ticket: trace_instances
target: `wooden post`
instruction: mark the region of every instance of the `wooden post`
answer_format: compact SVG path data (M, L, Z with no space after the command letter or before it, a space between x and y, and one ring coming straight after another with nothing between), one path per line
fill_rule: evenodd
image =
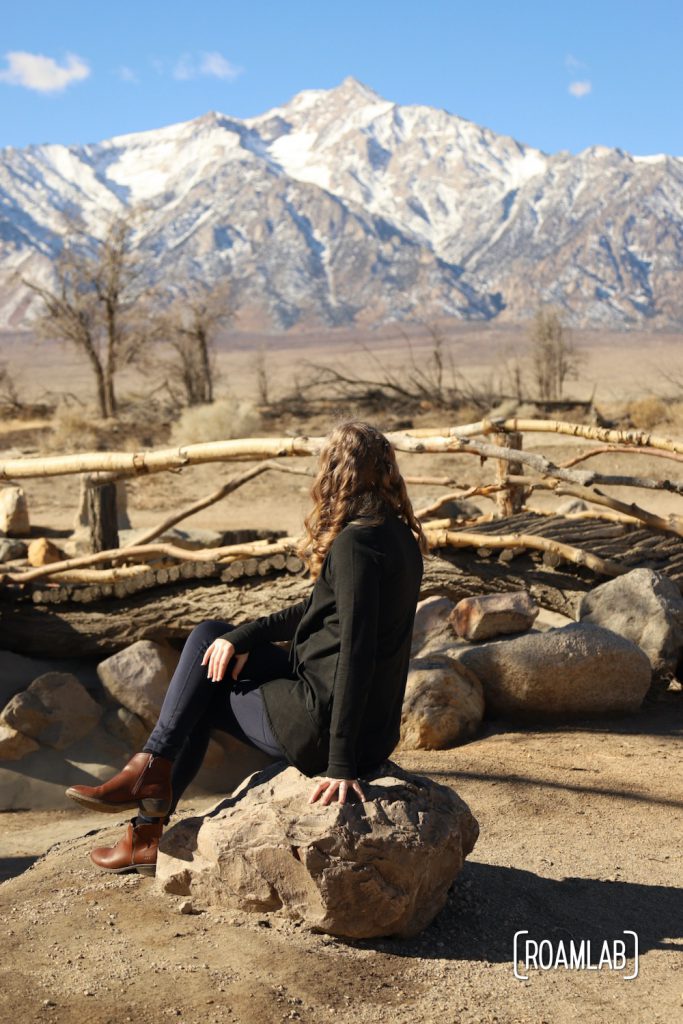
M94 485L89 475L85 473L80 475L79 506L74 521L74 533L89 533L89 507L91 498L89 493ZM116 522L118 529L129 529L131 525L127 510L127 492L125 479L120 479L115 481L114 485L116 489Z
M85 483L85 500L90 543L90 549L91 553L118 548L119 544L117 520L117 491L115 482L100 484L94 482L86 476Z
M524 486L509 483L509 476L522 475L522 463L499 459L496 462L496 482L503 485L502 489L496 492L496 501L499 517L505 517L521 512L524 498ZM497 445L514 449L521 450L523 445L523 436L521 432L515 431L496 433L493 436Z

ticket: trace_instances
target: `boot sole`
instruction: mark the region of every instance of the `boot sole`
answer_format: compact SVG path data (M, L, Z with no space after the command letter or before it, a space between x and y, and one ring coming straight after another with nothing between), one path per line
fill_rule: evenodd
M166 817L171 805L158 800L145 799L122 803L113 804L95 797L86 796L70 788L65 791L66 795L85 808L110 813L116 813L127 810L137 809L149 817Z
M142 875L151 876L155 876L156 865L150 864L142 864L138 865L130 865L117 868L110 868L96 865L100 870L109 873L126 873L136 871Z
M79 793L70 788L65 791L66 795L82 806L90 809L107 812L114 813L125 810L137 809L139 805L139 801L114 804L104 801L94 797L89 797Z

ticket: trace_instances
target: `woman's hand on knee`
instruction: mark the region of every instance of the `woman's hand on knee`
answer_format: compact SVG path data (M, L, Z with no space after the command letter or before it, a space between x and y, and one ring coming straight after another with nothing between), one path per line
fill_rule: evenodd
M217 682L223 680L230 659L234 657L234 663L231 675L232 679L236 679L248 657L250 652L236 654L234 646L231 642L217 637L208 647L201 662L202 665L208 664L207 674L212 681Z

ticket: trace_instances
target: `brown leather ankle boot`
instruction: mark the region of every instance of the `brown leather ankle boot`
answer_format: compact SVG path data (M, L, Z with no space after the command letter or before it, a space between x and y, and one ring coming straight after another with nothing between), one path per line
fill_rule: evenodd
M170 759L148 752L141 752L134 755L119 773L100 785L94 787L78 785L67 788L66 794L80 804L90 809L108 812L115 812L136 808L149 817L162 818L168 813L172 800L171 774L173 763Z
M123 873L127 871L135 870L140 874L155 875L158 845L164 826L162 822L137 824L134 817L129 823L125 835L112 847L96 847L91 851L90 856L93 863L102 870L114 873Z

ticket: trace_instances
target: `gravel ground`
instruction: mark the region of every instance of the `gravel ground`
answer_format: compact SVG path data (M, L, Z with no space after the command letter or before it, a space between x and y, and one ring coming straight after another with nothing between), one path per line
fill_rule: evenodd
M297 1021L402 1022L433 1024L561 1024L572 1022L667 1024L683 1018L682 769L683 695L672 691L637 716L535 731L508 730L498 722L475 741L454 750L397 754L398 763L454 787L472 808L481 825L481 837L439 916L418 938L344 941L306 931L278 915L196 909L181 915L179 898L158 892L153 877L103 874L90 863L90 848L117 840L127 819L81 812L12 812L2 815L1 870L10 877L0 887L3 928L0 992L2 1021L156 1024L173 1018L196 1024ZM514 979L513 934L525 928L535 940L592 940L594 952L629 928L637 932L640 942L639 975L629 982L622 976L635 965L631 957L623 971L530 970L527 982ZM209 806L208 801L181 804L181 815Z

